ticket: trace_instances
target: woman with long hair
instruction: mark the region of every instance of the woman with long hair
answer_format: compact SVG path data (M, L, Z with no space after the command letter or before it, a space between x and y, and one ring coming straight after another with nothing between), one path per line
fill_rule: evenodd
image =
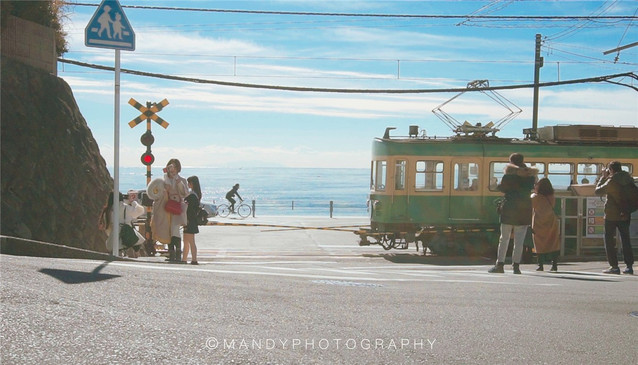
M187 181L178 174L181 172L181 162L174 158L169 160L164 171L162 195L153 201L151 224L154 240L168 245L168 252L169 256L167 261L180 263L182 258L180 230L182 226L186 224L186 216L184 199L188 194ZM178 204L180 207L178 212L167 209L169 200L172 200L173 205ZM151 191L153 182L151 182L146 191Z
M199 233L198 224L198 214L200 210L200 203L202 194L199 179L197 176L191 176L186 179L190 190L189 194L185 200L188 206L186 211L187 219L187 223L183 231L183 237L184 245L182 261L186 262L188 257L189 249L191 253L191 264L196 265L198 264L197 257L197 248L195 242L195 234Z
M554 212L555 199L553 186L548 178L542 178L535 184L534 191L531 196L533 212L532 219L532 229L534 245L538 259L538 266L537 271L544 271L543 264L551 261L552 265L550 271L557 272L557 259L560 251L559 230L558 220Z

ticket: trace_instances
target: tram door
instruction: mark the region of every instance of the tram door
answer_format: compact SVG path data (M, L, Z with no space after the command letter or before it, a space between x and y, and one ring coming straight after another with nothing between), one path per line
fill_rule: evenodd
M473 161L469 159L457 159L452 161L451 167L452 169L450 176L451 180L449 185L450 187L449 204L450 220L460 223L463 221L472 222L481 220L482 208L481 190L482 183L480 180L480 165L478 161Z

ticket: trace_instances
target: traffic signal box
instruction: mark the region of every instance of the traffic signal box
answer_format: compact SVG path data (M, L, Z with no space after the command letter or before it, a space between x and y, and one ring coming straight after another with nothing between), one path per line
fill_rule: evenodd
M154 142L154 138L150 130L148 130L141 136L140 140L143 145L147 147L146 152L141 155L141 162L146 166L152 165L155 159L153 155L151 150L151 146Z

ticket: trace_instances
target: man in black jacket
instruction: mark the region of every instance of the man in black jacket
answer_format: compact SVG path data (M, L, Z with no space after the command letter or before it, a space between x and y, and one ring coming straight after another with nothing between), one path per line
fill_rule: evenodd
M537 169L527 167L524 163L524 156L518 153L512 153L509 158L510 163L506 166L504 175L497 189L505 194L500 215L501 227L501 234L499 242L496 265L487 272L493 273L504 273L504 263L512 231L514 232L514 245L512 253L513 272L516 274L521 274L519 266L522 258L524 240L529 226L531 225L532 217L532 205L530 195L536 181Z
M633 268L634 258L631 244L629 231L631 215L624 207L623 204L627 198L624 194L630 184L634 184L633 178L627 172L623 171L621 163L617 161L612 161L604 171L600 179L597 184L595 191L596 195L606 195L606 200L604 208L605 217L604 238L605 249L610 268L602 272L609 274L620 274L616 249L615 231L619 230L622 246L622 250L625 263L627 266L623 273L628 274L633 274Z

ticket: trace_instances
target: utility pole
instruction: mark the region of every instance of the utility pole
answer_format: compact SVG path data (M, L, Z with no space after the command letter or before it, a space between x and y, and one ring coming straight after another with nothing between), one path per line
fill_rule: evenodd
M538 124L538 110L539 88L539 84L540 68L543 67L543 58L540 54L541 50L541 34L536 34L535 41L535 55L534 78L534 83L533 106L533 111L532 130L534 137L534 139L537 134Z

